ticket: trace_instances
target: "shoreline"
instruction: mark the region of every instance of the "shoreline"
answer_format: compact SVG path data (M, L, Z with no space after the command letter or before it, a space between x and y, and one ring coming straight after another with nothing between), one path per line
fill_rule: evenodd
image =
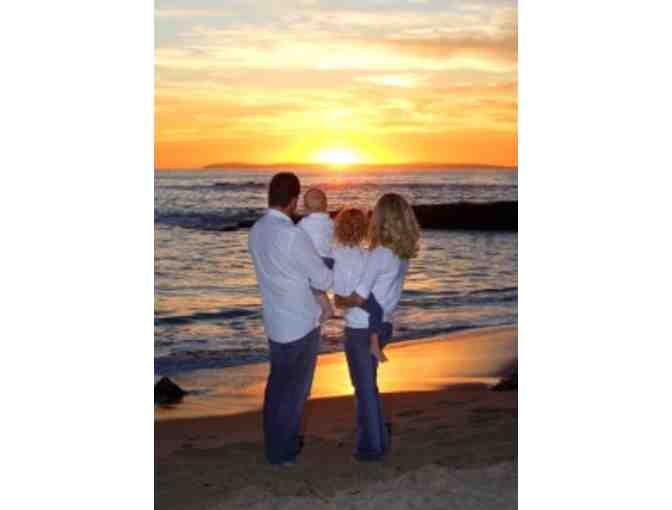
M190 365L165 369L168 364L166 360L167 356L155 358L155 366L159 359L164 370L158 374L155 369L154 377L156 382L163 377L174 378L184 378L193 373L204 370L226 370L238 367L245 367L269 362L266 352L250 352L246 350L241 350L242 353L247 355L247 359L223 359L223 354L230 354L230 351L213 351L213 354L205 354L201 351L180 355L183 357L191 356L193 360ZM408 342L449 341L453 335L468 332L485 331L502 328L516 328L516 324L503 324L495 326L486 326L476 325L458 326L425 334L393 338L387 349L390 349L399 344L404 344ZM336 350L328 350L318 353L318 358L325 355L343 353L343 342L327 337L321 341L332 347L340 345ZM337 315L336 319L344 323L343 317ZM183 358L180 363L186 363ZM177 366L178 361L172 364ZM169 315L167 319L173 319ZM167 317L159 317L164 320ZM179 357L179 355L173 355L173 357ZM200 361L204 365L198 365Z
M510 366L517 353L517 328L490 328L485 331L469 332L421 341L416 340L389 346L390 362L381 368L381 389L386 415L395 430L389 455L380 463L354 463L351 458L355 435L354 400L349 382L341 379L347 375L343 353L328 354L318 359L313 395L306 405L308 423L305 448L296 467L284 469L267 465L264 459L260 411L255 408L227 415L201 411L155 420L155 496L157 508L302 508L385 507L400 509L415 505L424 508L454 508L484 508L516 508L517 392L491 392L489 382L499 378L487 375ZM228 398L210 395L218 405L257 398L265 382L264 372L219 378Z
M514 325L496 327L470 328L428 338L402 339L388 345L385 350L392 361L380 365L379 384L381 392L427 391L448 385L468 382L494 384L509 371L517 356L517 329ZM269 368L268 360L241 365L235 365L224 368L203 368L169 376L172 380L188 392L182 401L173 405L155 406L155 420L175 419L189 417L231 415L261 409L264 387ZM352 393L343 350L319 354L311 399L348 395ZM399 371L410 362L416 370L423 369L422 379L411 379Z

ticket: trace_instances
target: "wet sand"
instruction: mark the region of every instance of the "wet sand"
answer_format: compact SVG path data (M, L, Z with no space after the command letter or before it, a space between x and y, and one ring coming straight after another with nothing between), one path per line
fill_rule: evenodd
M319 357L312 397L306 406L309 418L305 449L295 467L283 468L267 465L264 459L259 408L268 364L229 368L200 375L192 380L215 385L209 395L192 395L173 408L158 410L155 425L155 502L159 509L234 508L516 508L517 392L492 392L489 387L516 361L516 328L494 328L449 335L428 341L395 344L386 352L392 361L381 367L380 383L386 414L394 429L391 452L382 463L355 463L351 457L354 444L354 401L342 352Z

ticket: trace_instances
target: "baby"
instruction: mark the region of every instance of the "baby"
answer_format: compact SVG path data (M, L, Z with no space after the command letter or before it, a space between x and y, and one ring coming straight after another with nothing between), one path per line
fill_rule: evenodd
M348 297L354 292L365 270L368 253L361 245L366 235L367 225L367 220L363 211L351 208L340 211L335 224L335 244L332 253L335 262L334 279L334 291L338 296ZM365 304L360 307L349 308L345 316L347 324L366 321L366 316L362 317L362 309L368 313L369 338L371 354L380 362L389 361L380 348L379 336L383 317L383 311L372 291Z
M318 253L322 258L325 264L329 269L333 269L334 264L334 260L331 256L332 249L331 244L334 232L334 223L327 211L327 198L324 192L316 187L308 189L304 195L304 207L308 214L303 219L299 221L298 226L304 230L310 238ZM335 312L330 300L325 292L312 290L322 310L320 321L322 323L334 316Z

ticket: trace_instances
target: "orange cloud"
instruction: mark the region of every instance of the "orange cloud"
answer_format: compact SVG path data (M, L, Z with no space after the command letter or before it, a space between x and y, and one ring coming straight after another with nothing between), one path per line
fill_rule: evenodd
M190 25L170 44L160 44L156 51L156 165L160 167L186 167L230 160L268 163L283 160L306 161L321 149L336 146L358 151L370 162L453 161L511 165L517 164L517 57L515 8L465 5L464 9L450 12L329 10L318 4L315 11L285 12L278 8L270 21L232 23L223 10L214 19L226 19L226 25ZM157 21L203 15L201 11L162 10Z

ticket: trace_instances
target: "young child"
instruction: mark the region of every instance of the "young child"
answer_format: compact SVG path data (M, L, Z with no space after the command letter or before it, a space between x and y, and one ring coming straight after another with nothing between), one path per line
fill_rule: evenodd
M332 250L334 261L334 291L338 296L349 297L357 286L365 269L368 253L361 245L366 236L367 228L367 220L364 212L358 209L351 208L342 210L336 219L334 236L335 244ZM379 362L387 362L387 358L380 348L379 335L383 317L383 311L372 291L366 302L361 308L368 313L368 320L370 336L370 352ZM346 324L350 318L357 320L356 314L361 313L356 311L346 311Z
M313 187L307 190L304 196L304 207L308 214L303 219L299 221L298 226L304 230L310 238L317 251L329 269L333 269L334 264L334 260L331 256L332 252L331 244L334 232L334 223L327 211L327 198L325 193L318 188ZM333 306L326 293L320 291L312 290L322 310L320 321L322 323L334 316L335 312Z

